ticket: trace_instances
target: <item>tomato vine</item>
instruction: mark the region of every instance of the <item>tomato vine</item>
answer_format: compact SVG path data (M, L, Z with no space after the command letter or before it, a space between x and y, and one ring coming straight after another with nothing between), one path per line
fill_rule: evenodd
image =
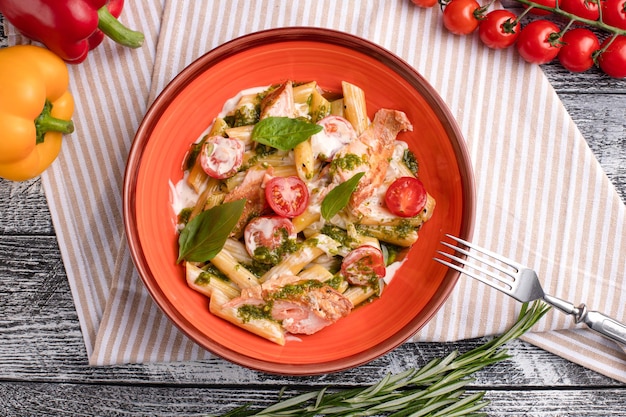
M495 8L489 11L493 6L494 0L485 0L481 6L480 0L437 0L443 11L443 24L450 32L460 35L468 35L478 30L480 39L486 46L496 49L505 48L515 45L521 56L528 62L540 64L548 63L557 58L563 67L573 72L583 72L595 65L608 75L615 78L626 78L626 0L513 0L526 8L518 16L510 9ZM434 7L433 0L410 0L419 7Z

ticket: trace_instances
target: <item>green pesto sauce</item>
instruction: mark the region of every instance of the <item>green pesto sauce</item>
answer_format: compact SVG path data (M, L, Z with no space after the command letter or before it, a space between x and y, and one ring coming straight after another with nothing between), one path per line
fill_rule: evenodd
M261 105L257 104L253 107L247 106L243 106L235 110L232 115L228 115L223 119L228 125L230 127L236 127L249 125L253 125L258 123L260 115L260 106Z
M350 171L363 164L367 162L363 158L358 155L354 154L347 154L340 158L335 158L331 161L330 166L330 173L333 174L338 170Z
M338 290L343 281L344 281L342 276L340 275L342 274L336 274L329 280L324 282L327 284L327 285L337 290Z
M194 282L199 285L204 286L208 285L212 279L219 279L225 282L229 282L230 280L227 276L213 265L209 264L203 267L203 272L201 272Z
M255 319L263 319L275 321L271 315L271 311L273 306L273 302L269 302L261 305L253 305L247 304L242 306L237 309L237 313L244 323L248 322Z
M272 249L262 246L257 247L254 252L253 258L259 263L266 264L276 265L287 255L296 251L299 246L295 239L290 239L289 234L285 227L280 229L281 237L281 245L274 249Z
M304 293L312 289L316 288L320 288L326 285L325 283L314 279L309 280L305 280L294 284L288 284L282 287L275 292L270 295L271 299L291 299Z
M394 236L395 235L401 238L406 238L409 234L415 230L415 228L411 223L410 221L406 220L402 220L398 225L393 227L394 232Z
M183 208L178 215L178 219L177 217L178 224L186 225L188 222L190 218L193 208Z
M403 157L403 161L405 164L413 174L417 176L418 170L418 162L415 156L411 150L407 149L404 152Z
M329 224L325 224L322 228L320 232L325 235L330 237L338 242L345 247L350 247L356 242L355 239L351 238L348 234L346 230L336 226Z

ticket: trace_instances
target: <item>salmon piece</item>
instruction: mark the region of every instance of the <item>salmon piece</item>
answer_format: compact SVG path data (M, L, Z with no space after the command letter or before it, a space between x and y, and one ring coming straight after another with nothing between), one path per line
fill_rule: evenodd
M413 127L404 112L395 110L381 109L375 114L373 121L357 140L348 144L337 153L333 161L336 168L333 173L333 182L338 183L344 182L360 172L365 173L351 197L349 206L354 210L365 200L370 197L379 186L383 183L390 159L393 154L395 141L398 134L403 131L412 131ZM350 161L350 157L358 163L342 163L342 161Z
M246 174L242 183L236 187L224 197L224 203L235 201L245 198L246 202L241 216L237 224L231 233L232 237L240 238L247 223L251 217L261 215L267 206L265 196L265 191L263 186L267 178L272 176L272 167L264 169L254 167L247 170Z
M262 100L261 105L260 118L263 119L267 117L294 117L296 110L295 106L292 81L288 81L270 93Z
M244 305L263 305L271 302L272 308L270 313L273 319L281 322L285 330L293 334L313 334L327 326L348 315L353 307L352 302L333 288L325 284L307 285L312 280L305 280L293 275L283 275L274 279L268 280L259 286L243 289L240 296L227 303L225 307L240 307Z

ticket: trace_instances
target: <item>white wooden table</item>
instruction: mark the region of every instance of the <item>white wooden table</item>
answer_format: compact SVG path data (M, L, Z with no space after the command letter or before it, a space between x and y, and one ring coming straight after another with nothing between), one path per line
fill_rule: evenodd
M89 367L77 317L48 209L39 179L18 183L0 180L0 416L31 416L196 415L224 412L247 402L260 405L274 403L281 388L287 386L287 394L328 386L350 387L374 383L385 374L421 365L454 349L465 351L480 344L483 340L471 340L448 344L431 343L407 344L368 365L336 374L301 378L270 375L248 370L220 359L201 362ZM478 373L470 389L485 391L491 403L486 410L489 416L626 416L626 386L520 341L509 344L512 358ZM580 75L569 73L557 64L548 64L544 69L556 90L624 201L626 201L626 80L609 79L596 70ZM0 47L6 46L6 40L0 30Z

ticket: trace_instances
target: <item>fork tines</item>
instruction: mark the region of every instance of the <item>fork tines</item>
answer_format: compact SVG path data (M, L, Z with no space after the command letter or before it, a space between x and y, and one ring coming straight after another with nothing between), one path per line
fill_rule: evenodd
M458 256L454 253L450 253L442 251L436 252L454 262L450 262L436 257L433 259L459 272L467 275L499 290L510 291L516 275L522 267L513 262L506 261L500 256L488 250L472 244L464 240L451 235L445 235L450 239L454 240L468 249L442 241L439 243L453 250L464 257ZM477 262L472 262L469 258L476 260ZM494 260L501 262L497 264Z

